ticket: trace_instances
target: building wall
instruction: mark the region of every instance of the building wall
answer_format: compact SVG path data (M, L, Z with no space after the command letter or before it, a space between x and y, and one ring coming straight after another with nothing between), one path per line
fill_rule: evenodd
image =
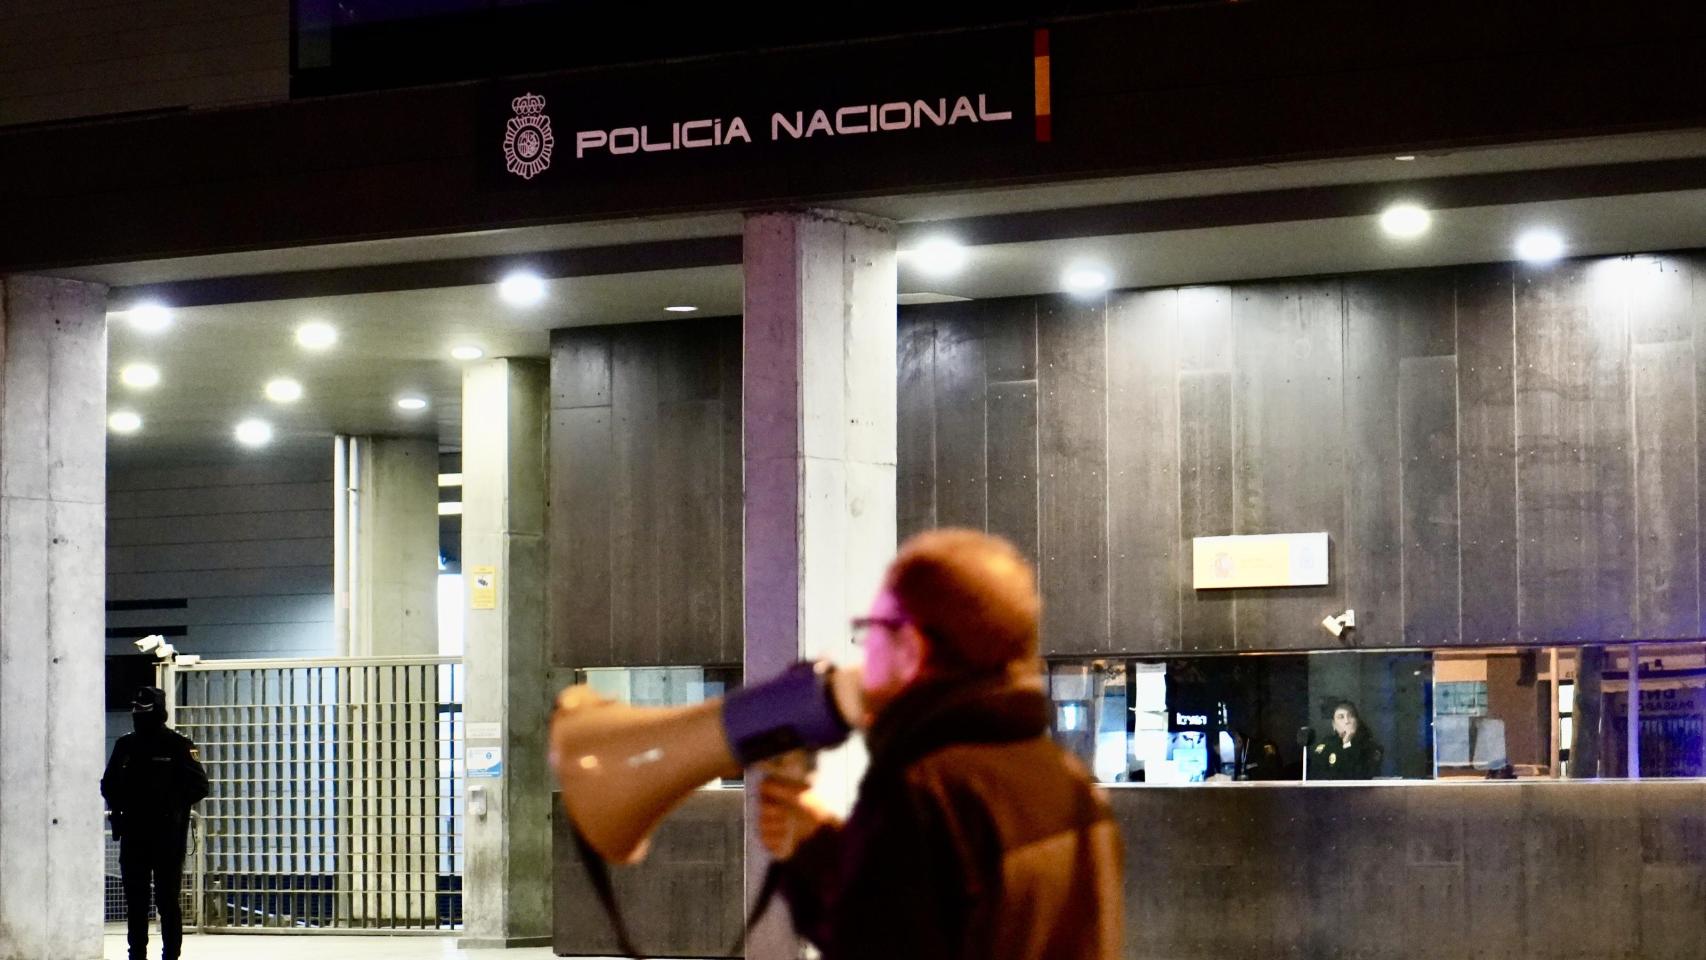
M1414 960L1496 957L1511 960L1695 960L1706 937L1706 783L1514 782L1329 786L1138 787L1108 792L1125 841L1125 953L1126 960L1218 960L1229 957ZM741 868L739 792L703 791L659 830L651 856L640 866L616 871L618 897L640 947L659 955L725 956L739 928ZM604 955L614 943L559 816L555 876L557 895L556 951L563 955Z
M1044 599L1043 645L1053 655L1587 641L1698 637L1702 632L1698 437L1706 362L1706 259L1670 255L1576 260L1545 267L1500 265L1115 293L1093 303L1050 297L934 305L901 313L898 505L902 535L935 525L970 525L1010 536L1038 563ZM1198 592L1189 583L1193 536L1325 531L1331 536L1331 581L1327 587ZM1357 627L1337 642L1317 624L1347 607L1357 610Z
M9 0L0 6L0 126L99 116L283 99L289 96L290 0Z
M738 319L724 318L556 331L553 336L550 465L551 634L554 664L560 667L655 666L740 663L743 626L740 413L740 332Z
M1703 634L1699 430L1706 389L1706 257L1694 254L1572 260L1545 267L1495 265L1126 292L1089 302L1046 296L903 308L899 341L898 513L902 536L934 525L969 525L1009 536L1038 564L1044 600L1043 646L1056 655L1682 639ZM624 666L733 662L739 639L738 383L734 320L558 331L553 360L553 635L558 666ZM1190 586L1192 537L1312 531L1330 534L1330 583L1326 587L1200 592ZM1335 641L1318 621L1352 607L1358 626Z
M262 460L235 466L116 471L109 475L108 565L108 655L135 653L129 642L152 626L183 627L184 635L170 638L181 651L212 658L331 655L334 645L332 626L332 466L329 445L326 456L297 460Z

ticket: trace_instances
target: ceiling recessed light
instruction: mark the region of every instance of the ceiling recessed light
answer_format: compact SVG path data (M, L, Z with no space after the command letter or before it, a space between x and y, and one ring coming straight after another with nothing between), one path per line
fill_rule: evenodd
M1431 214L1421 206L1411 203L1400 203L1389 207L1381 214L1379 220L1381 228L1389 236L1400 239L1412 239L1426 233L1431 225Z
M146 301L132 306L125 314L132 326L141 332L156 333L168 328L172 320L172 311L163 304L156 301Z
M273 436L273 429L266 421L255 419L250 419L238 423L234 430L235 439L242 445L250 447L258 447L263 446L270 442Z
M536 274L524 271L515 271L505 276L500 282L498 287L500 296L505 302L513 306L526 307L537 305L545 298L546 290L544 280Z
M160 373L157 367L144 363L134 363L123 367L120 373L120 380L125 386L134 388L145 389L155 387L160 381Z
M483 349L477 346L469 345L461 345L452 348L450 352L453 358L460 361L469 361L481 359L485 354Z
M399 398L396 402L396 406L400 409L407 411L417 411L425 409L428 405L427 399L417 396L406 396Z
M299 382L293 379L280 377L269 381L264 388L265 397L273 402L282 403L295 402L303 397L303 387Z
M1531 229L1520 235L1515 244L1515 252L1518 258L1526 262L1535 263L1544 263L1559 259L1564 253L1564 240L1557 232L1546 229Z
M1103 292L1108 288L1110 281L1108 274L1100 269L1089 267L1076 267L1066 271L1062 278L1062 285L1067 292L1080 296L1087 296Z
M325 350L336 344L338 337L337 329L325 322L314 321L305 323L297 328L296 339L299 345L309 350Z
M1417 159L1417 155L1411 154L1406 154L1404 155L1398 155L1393 158L1397 161L1404 162L1414 161Z
M133 434L142 428L143 421L140 415L134 412L126 410L121 410L111 413L108 421L110 430L115 433L124 434Z
M688 313L695 312L700 308L692 305L672 305L664 307L667 312L680 313Z
M920 272L933 277L944 277L953 275L963 268L968 258L966 248L950 238L936 237L927 240L907 253L907 260Z

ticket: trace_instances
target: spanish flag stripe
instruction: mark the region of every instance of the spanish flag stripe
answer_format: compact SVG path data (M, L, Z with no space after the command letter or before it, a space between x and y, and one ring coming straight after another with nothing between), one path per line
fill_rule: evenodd
M1034 33L1033 55L1036 128L1036 139L1040 142L1046 142L1052 139L1051 88L1049 33L1048 29L1036 29Z

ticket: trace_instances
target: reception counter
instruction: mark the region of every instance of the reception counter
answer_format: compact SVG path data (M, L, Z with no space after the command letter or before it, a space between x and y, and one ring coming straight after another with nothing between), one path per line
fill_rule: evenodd
M1126 840L1126 956L1135 960L1229 960L1235 958L1490 960L1697 960L1706 955L1706 781L1595 782L1518 781L1514 782L1377 782L1345 785L1239 784L1180 787L1113 786L1108 793ZM738 934L741 917L741 792L718 788L698 792L658 831L645 864L616 870L616 889L641 948L656 956L724 956ZM555 858L556 952L561 955L609 954L615 944L559 817Z

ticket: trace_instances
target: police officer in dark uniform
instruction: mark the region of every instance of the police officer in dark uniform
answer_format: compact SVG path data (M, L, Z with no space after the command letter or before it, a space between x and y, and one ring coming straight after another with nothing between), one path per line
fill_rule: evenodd
M101 790L109 808L113 833L120 841L120 863L127 910L130 960L146 960L151 883L160 923L164 960L179 960L182 941L182 920L179 897L191 806L208 795L208 780L192 740L167 727L165 693L156 687L141 687L132 704L134 732L118 739L101 781Z
M1335 705L1333 713L1333 736L1323 743L1316 745L1307 770L1311 780L1359 780L1372 779L1380 774L1383 758L1383 749L1362 721L1356 705L1349 700L1340 700Z

